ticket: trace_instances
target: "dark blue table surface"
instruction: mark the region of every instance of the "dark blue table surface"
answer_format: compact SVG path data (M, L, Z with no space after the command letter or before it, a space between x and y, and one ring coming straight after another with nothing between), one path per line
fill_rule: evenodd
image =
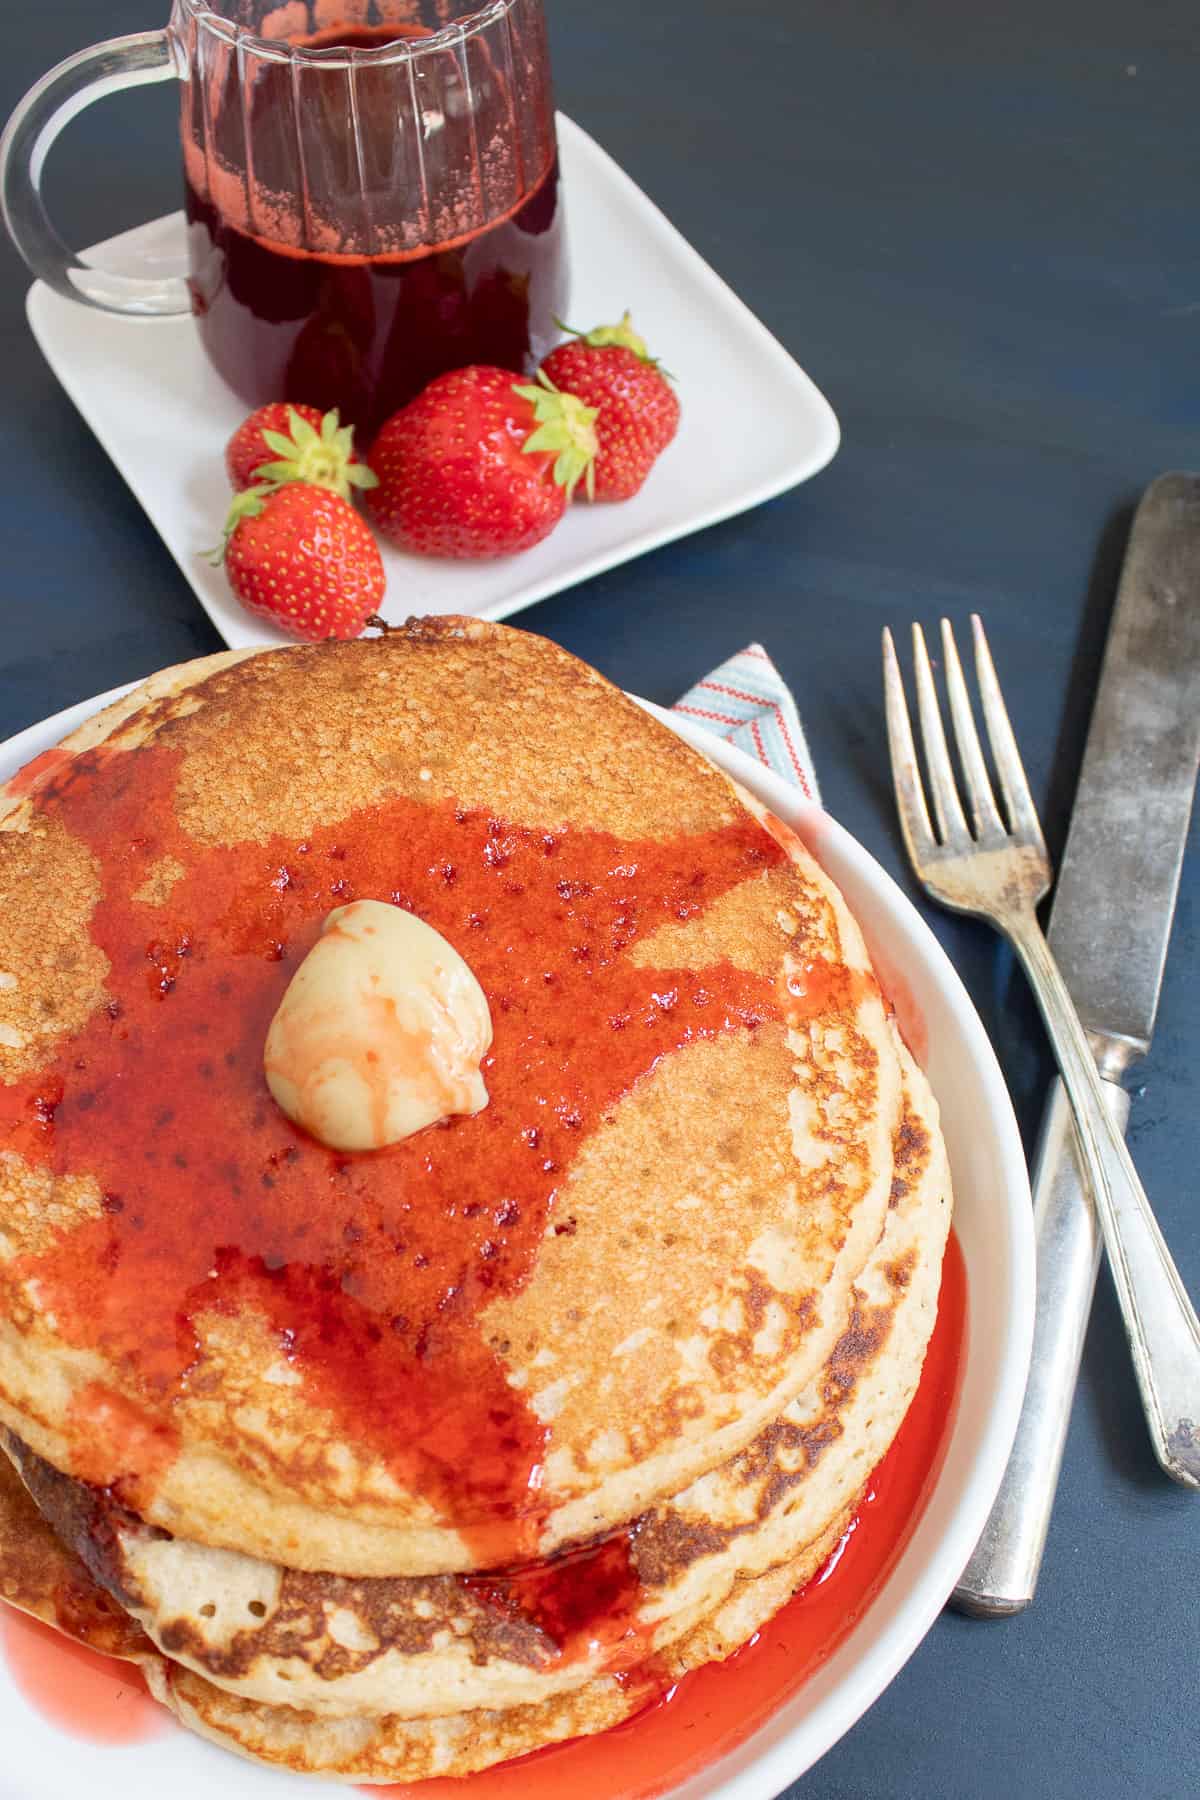
M1200 41L1190 0L1014 0L993 9L947 0L746 0L732 9L713 0L549 0L559 101L623 163L815 378L841 417L844 447L825 474L771 504L544 602L522 618L635 691L664 702L751 636L767 645L797 694L830 808L911 892L890 799L879 683L880 626L983 612L1052 851L1061 847L1131 508L1162 469L1200 465L1200 252L1196 176ZM1199 1787L1200 1500L1161 1478L1148 1447L1108 1275L1102 1276L1037 1605L1005 1624L944 1617L874 1709L793 1791L808 1800L1174 1799ZM0 658L0 735L106 687L219 645L219 640L144 516L43 364L24 323L25 272L8 245L0 246L0 444L4 603ZM1194 1072L1200 1059L1199 857L1185 871L1153 1057L1135 1074L1130 1142L1186 1281L1200 1293L1199 1135ZM82 245L179 205L171 93L160 87L108 101L77 122L49 168L52 203L67 240ZM1049 1073L1045 1045L1009 955L985 929L925 909L981 1009L1031 1143ZM167 0L58 0L55 6L4 9L0 115L49 64L95 38L162 24Z

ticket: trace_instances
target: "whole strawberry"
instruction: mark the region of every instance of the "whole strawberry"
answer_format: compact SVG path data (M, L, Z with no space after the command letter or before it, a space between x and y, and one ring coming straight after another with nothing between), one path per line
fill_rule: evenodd
M601 326L554 349L544 361L541 369L558 387L567 389L598 412L595 430L599 445L588 493L592 499L627 500L639 491L658 456L675 435L680 417L680 405L671 384L649 352L643 339L634 331L628 311L618 326Z
M235 497L227 523L223 557L231 588L245 606L297 637L313 640L356 637L381 604L386 580L379 549L367 525L349 503L328 489L292 481L281 487L247 489Z
M479 559L509 554L529 548L547 536L562 515L574 487L587 472L595 453L594 412L571 394L556 390L549 381L523 385L509 370L475 364L443 374L382 426L368 458L379 484L368 494L368 506L379 531L406 549L431 556Z
M254 485L280 485L294 480L325 487L349 501L353 489L375 485L369 470L353 451L353 427L342 427L336 409L323 415L314 407L280 402L260 407L244 421L226 445L225 461L231 484L238 492Z

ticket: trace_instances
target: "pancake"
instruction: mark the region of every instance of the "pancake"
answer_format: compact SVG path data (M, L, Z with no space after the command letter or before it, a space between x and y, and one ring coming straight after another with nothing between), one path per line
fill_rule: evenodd
M933 1096L902 1045L906 1094L895 1146L895 1177L885 1229L855 1286L849 1323L819 1377L741 1455L636 1520L626 1536L570 1558L554 1580L554 1569L504 1583L451 1577L358 1581L281 1569L238 1555L163 1537L95 1490L61 1476L9 1435L5 1445L47 1520L165 1655L235 1696L336 1718L381 1714L414 1719L453 1712L537 1706L674 1647L718 1614L747 1578L765 1575L825 1541L889 1446L915 1390L933 1322L950 1211L950 1187ZM547 1602L572 1584L577 1629L566 1640L554 1638ZM580 1590L600 1601L596 1614L579 1616Z
M733 1655L792 1597L813 1579L838 1545L854 1513L851 1505L820 1539L790 1564L739 1585L714 1616L660 1657L653 1668L626 1678L609 1675L539 1704L500 1711L480 1710L412 1721L388 1717L332 1718L238 1699L168 1659L156 1658L143 1665L149 1689L187 1728L236 1753L296 1773L372 1784L461 1777L566 1740L602 1732L630 1718L694 1668Z
M124 1660L141 1662L156 1655L153 1644L126 1613L91 1576L78 1557L68 1550L39 1512L9 1459L0 1455L0 1597L11 1606L61 1631L65 1636L100 1653Z
M508 1712L477 1712L414 1722L317 1718L284 1706L266 1707L237 1699L158 1653L148 1639L117 1609L42 1518L10 1464L0 1456L0 1593L6 1602L95 1650L139 1665L151 1691L188 1728L241 1755L303 1773L380 1782L473 1772L533 1748L608 1728L654 1697L664 1680L731 1653L816 1572L836 1546L850 1514L792 1565L743 1584L714 1618L640 1680L605 1677L572 1694Z
M847 1326L855 1280L884 1228L901 1096L898 1060L862 939L840 896L801 846L779 847L717 770L593 673L547 641L499 627L441 618L367 641L213 658L159 676L9 783L0 813L0 1419L52 1467L112 1492L154 1529L292 1569L363 1579L488 1569L610 1532L739 1454L817 1375ZM481 980L495 1024L487 1110L357 1159L327 1151L288 1122L266 1094L260 1045L283 990L332 905L369 896L409 907L446 935Z

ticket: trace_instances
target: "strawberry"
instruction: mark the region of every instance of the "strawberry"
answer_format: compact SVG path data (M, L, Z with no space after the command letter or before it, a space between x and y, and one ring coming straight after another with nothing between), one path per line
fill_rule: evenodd
M542 370L559 388L566 388L599 413L595 429L599 445L588 491L590 499L625 500L638 492L657 457L676 434L680 415L679 400L659 364L651 358L644 340L634 331L628 311L617 326L601 326L585 334L573 333L571 341L555 348L542 363Z
M225 460L231 484L239 492L255 485L278 486L293 480L324 487L349 501L354 487L366 488L375 484L370 471L353 450L353 427L341 427L337 410L322 415L314 406L274 403L255 410L236 431L226 447Z
M313 640L357 637L383 600L385 576L379 549L367 525L348 502L326 488L291 481L279 488L258 487L237 494L227 521L225 542L221 553L232 590L246 607L296 636Z
M380 484L368 494L368 505L379 531L406 549L432 556L483 558L515 553L540 542L560 519L574 487L587 472L595 452L594 413L570 393L559 392L549 381L522 385L509 370L475 364L441 375L383 425L370 452L369 463Z

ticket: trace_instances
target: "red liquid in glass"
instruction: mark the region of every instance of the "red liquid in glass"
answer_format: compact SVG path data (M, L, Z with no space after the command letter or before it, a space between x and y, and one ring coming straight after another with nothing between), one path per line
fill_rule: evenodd
M322 254L256 237L234 226L191 180L185 181L194 316L208 356L224 379L251 407L281 398L325 408L335 406L367 436L439 374L451 368L482 362L522 371L535 367L559 336L554 323L566 307L566 259L556 160L534 180L508 215L434 246L385 256ZM396 26L376 30L339 28L299 42L321 50L377 48L403 34ZM265 110L288 101L262 80L250 105L257 120ZM295 169L257 170L268 186L294 186ZM395 129L382 117L375 130Z

